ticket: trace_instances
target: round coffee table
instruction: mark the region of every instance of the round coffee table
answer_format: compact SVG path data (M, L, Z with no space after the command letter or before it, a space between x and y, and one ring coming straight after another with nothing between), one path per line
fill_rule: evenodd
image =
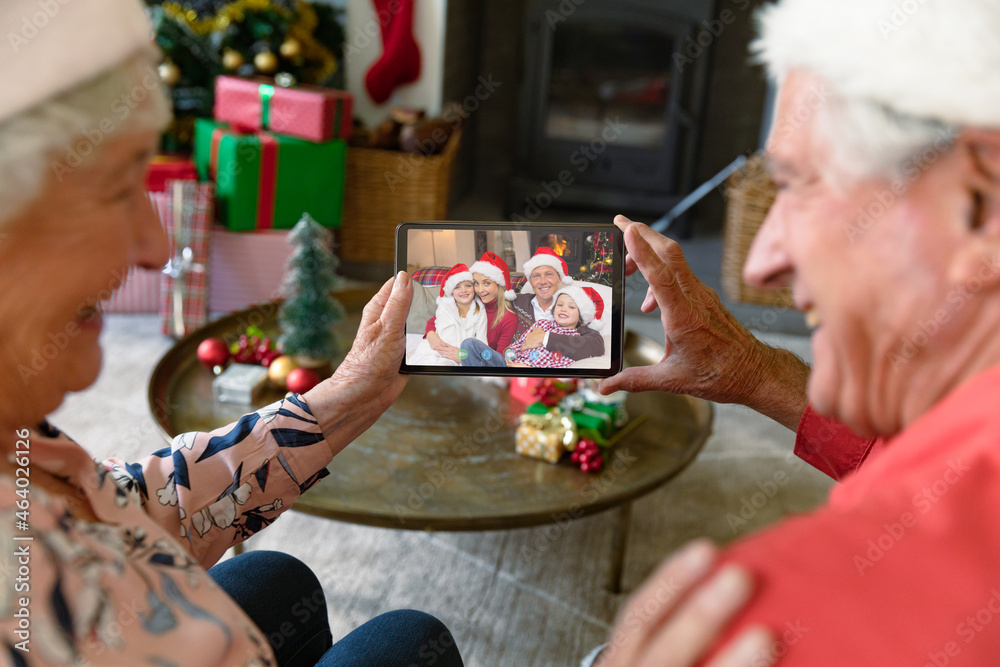
M332 461L329 475L294 502L293 510L338 520L379 527L439 531L468 531L510 529L565 522L616 507L620 513L610 576L610 589L619 591L631 502L676 476L695 458L711 431L713 413L711 403L686 396L655 392L631 394L625 403L630 416L645 420L623 438L599 475L584 474L566 461L553 465L514 452L514 432L525 405L510 397L506 389L486 379L450 376L412 376L397 402L367 431ZM266 393L253 407L215 403L211 389L212 374L197 364L196 345L210 335L230 340L252 323L269 333L276 332L276 305L271 303L223 318L179 341L156 365L148 388L152 414L167 437L194 430L211 430L237 420L243 413L281 398L281 392ZM349 348L372 290L351 290L337 294L349 315L336 327L345 351ZM661 360L664 347L628 331L625 343L627 365L648 365Z

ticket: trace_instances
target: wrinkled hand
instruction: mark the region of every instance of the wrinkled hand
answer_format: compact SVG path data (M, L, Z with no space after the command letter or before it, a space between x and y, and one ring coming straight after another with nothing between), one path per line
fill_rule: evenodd
M409 276L402 271L398 276L386 282L365 307L357 334L351 349L332 377L306 393L304 397L319 421L328 442L335 453L345 446L372 425L397 398L405 386L408 376L400 374L399 370L405 354L405 323L412 299L413 291Z
M684 667L696 664L724 630L729 621L748 601L752 591L752 580L743 569L728 564L706 580L717 558L717 551L709 541L699 540L688 545L664 563L631 599L619 615L608 644L595 664L599 667ZM765 661L773 639L765 628L754 626L739 634L709 663L709 667L750 667Z
M535 325L526 336L521 348L522 349L532 349L542 346L545 338L545 330Z
M641 310L649 313L659 307L665 335L666 356L656 365L628 368L601 383L600 392L657 390L691 395L718 402L746 404L795 430L806 404L805 392L809 368L789 352L772 348L759 341L725 308L717 294L698 279L687 264L679 245L642 224L617 216L614 223L623 230L627 251L625 273L630 275L639 269L650 285Z

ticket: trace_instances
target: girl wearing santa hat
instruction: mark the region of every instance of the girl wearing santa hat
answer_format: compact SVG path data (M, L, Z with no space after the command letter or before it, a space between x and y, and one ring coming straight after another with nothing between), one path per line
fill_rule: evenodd
M464 263L458 263L451 268L442 281L435 316L430 320L425 338L407 358L407 363L414 365L460 365L460 346L463 340L470 338L487 342L487 314L474 289L473 275Z
M506 367L507 363L504 357L504 353L511 343L517 328L518 321L508 302L516 296L511 286L509 267L503 259L494 253L488 251L468 269L472 273L475 290L486 311L487 327L487 338L486 343L474 338L468 338L461 343L462 366L491 367Z
M563 335L580 336L580 328L589 326L603 315L604 302L595 289L588 286L569 285L554 292L553 319L541 319L535 324L544 331ZM510 366L545 368L565 368L583 356L575 358L557 351L553 352L541 347L527 349L523 348L524 341L529 332L525 330L515 341L512 347L517 352Z

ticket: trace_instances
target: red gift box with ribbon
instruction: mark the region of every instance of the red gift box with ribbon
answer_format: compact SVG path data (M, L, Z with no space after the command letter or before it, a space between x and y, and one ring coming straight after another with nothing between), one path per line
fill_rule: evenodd
M153 158L147 168L145 184L147 192L165 192L167 180L197 180L197 171L195 163L187 157L167 155L158 155Z
M316 86L279 87L268 81L226 76L216 77L214 115L215 119L241 129L262 129L315 142L350 138L353 128L353 96L346 91Z

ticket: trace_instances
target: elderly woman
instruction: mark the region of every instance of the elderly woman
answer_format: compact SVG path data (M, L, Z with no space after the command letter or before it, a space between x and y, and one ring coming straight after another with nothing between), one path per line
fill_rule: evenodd
M412 292L405 274L387 282L366 307L354 346L333 377L302 396L294 395L212 433L185 433L143 461L95 463L81 447L44 420L69 391L83 390L95 381L101 364L99 297L133 266L156 268L167 262L167 241L144 193L144 172L170 114L156 76L157 55L149 46L150 30L141 7L133 0L97 0L78 4L51 3L56 13L26 38L11 42L0 76L0 270L0 312L4 322L0 352L0 516L3 664L60 665L407 665L421 662L432 645L435 664L461 665L453 638L439 621L419 612L393 612L372 620L332 647L324 597L315 576L301 563L279 553L248 553L211 568L227 549L255 530L242 514L249 510L266 525L326 472L325 466L396 399L406 380L397 373L404 352L403 327ZM0 32L18 37L35 18L24 3L6 3L0 10Z
M1000 415L1000 136L1000 8L994 3L965 0L907 5L889 0L784 0L763 10L757 51L782 88L767 149L779 194L747 259L745 277L759 287L788 285L812 329L814 368L809 376L799 363L754 341L691 274L674 243L621 218L631 262L651 281L646 310L660 306L671 353L658 366L629 369L601 389L688 391L721 401L746 403L798 430L797 452L841 481L824 507L734 544L717 561L713 546L698 542L663 566L623 610L600 667L693 664L707 647L721 664L844 665L994 665L1000 650L1000 572L995 565L1000 548ZM723 639L740 636L722 663L719 634L725 626ZM808 376L808 407L801 388Z

